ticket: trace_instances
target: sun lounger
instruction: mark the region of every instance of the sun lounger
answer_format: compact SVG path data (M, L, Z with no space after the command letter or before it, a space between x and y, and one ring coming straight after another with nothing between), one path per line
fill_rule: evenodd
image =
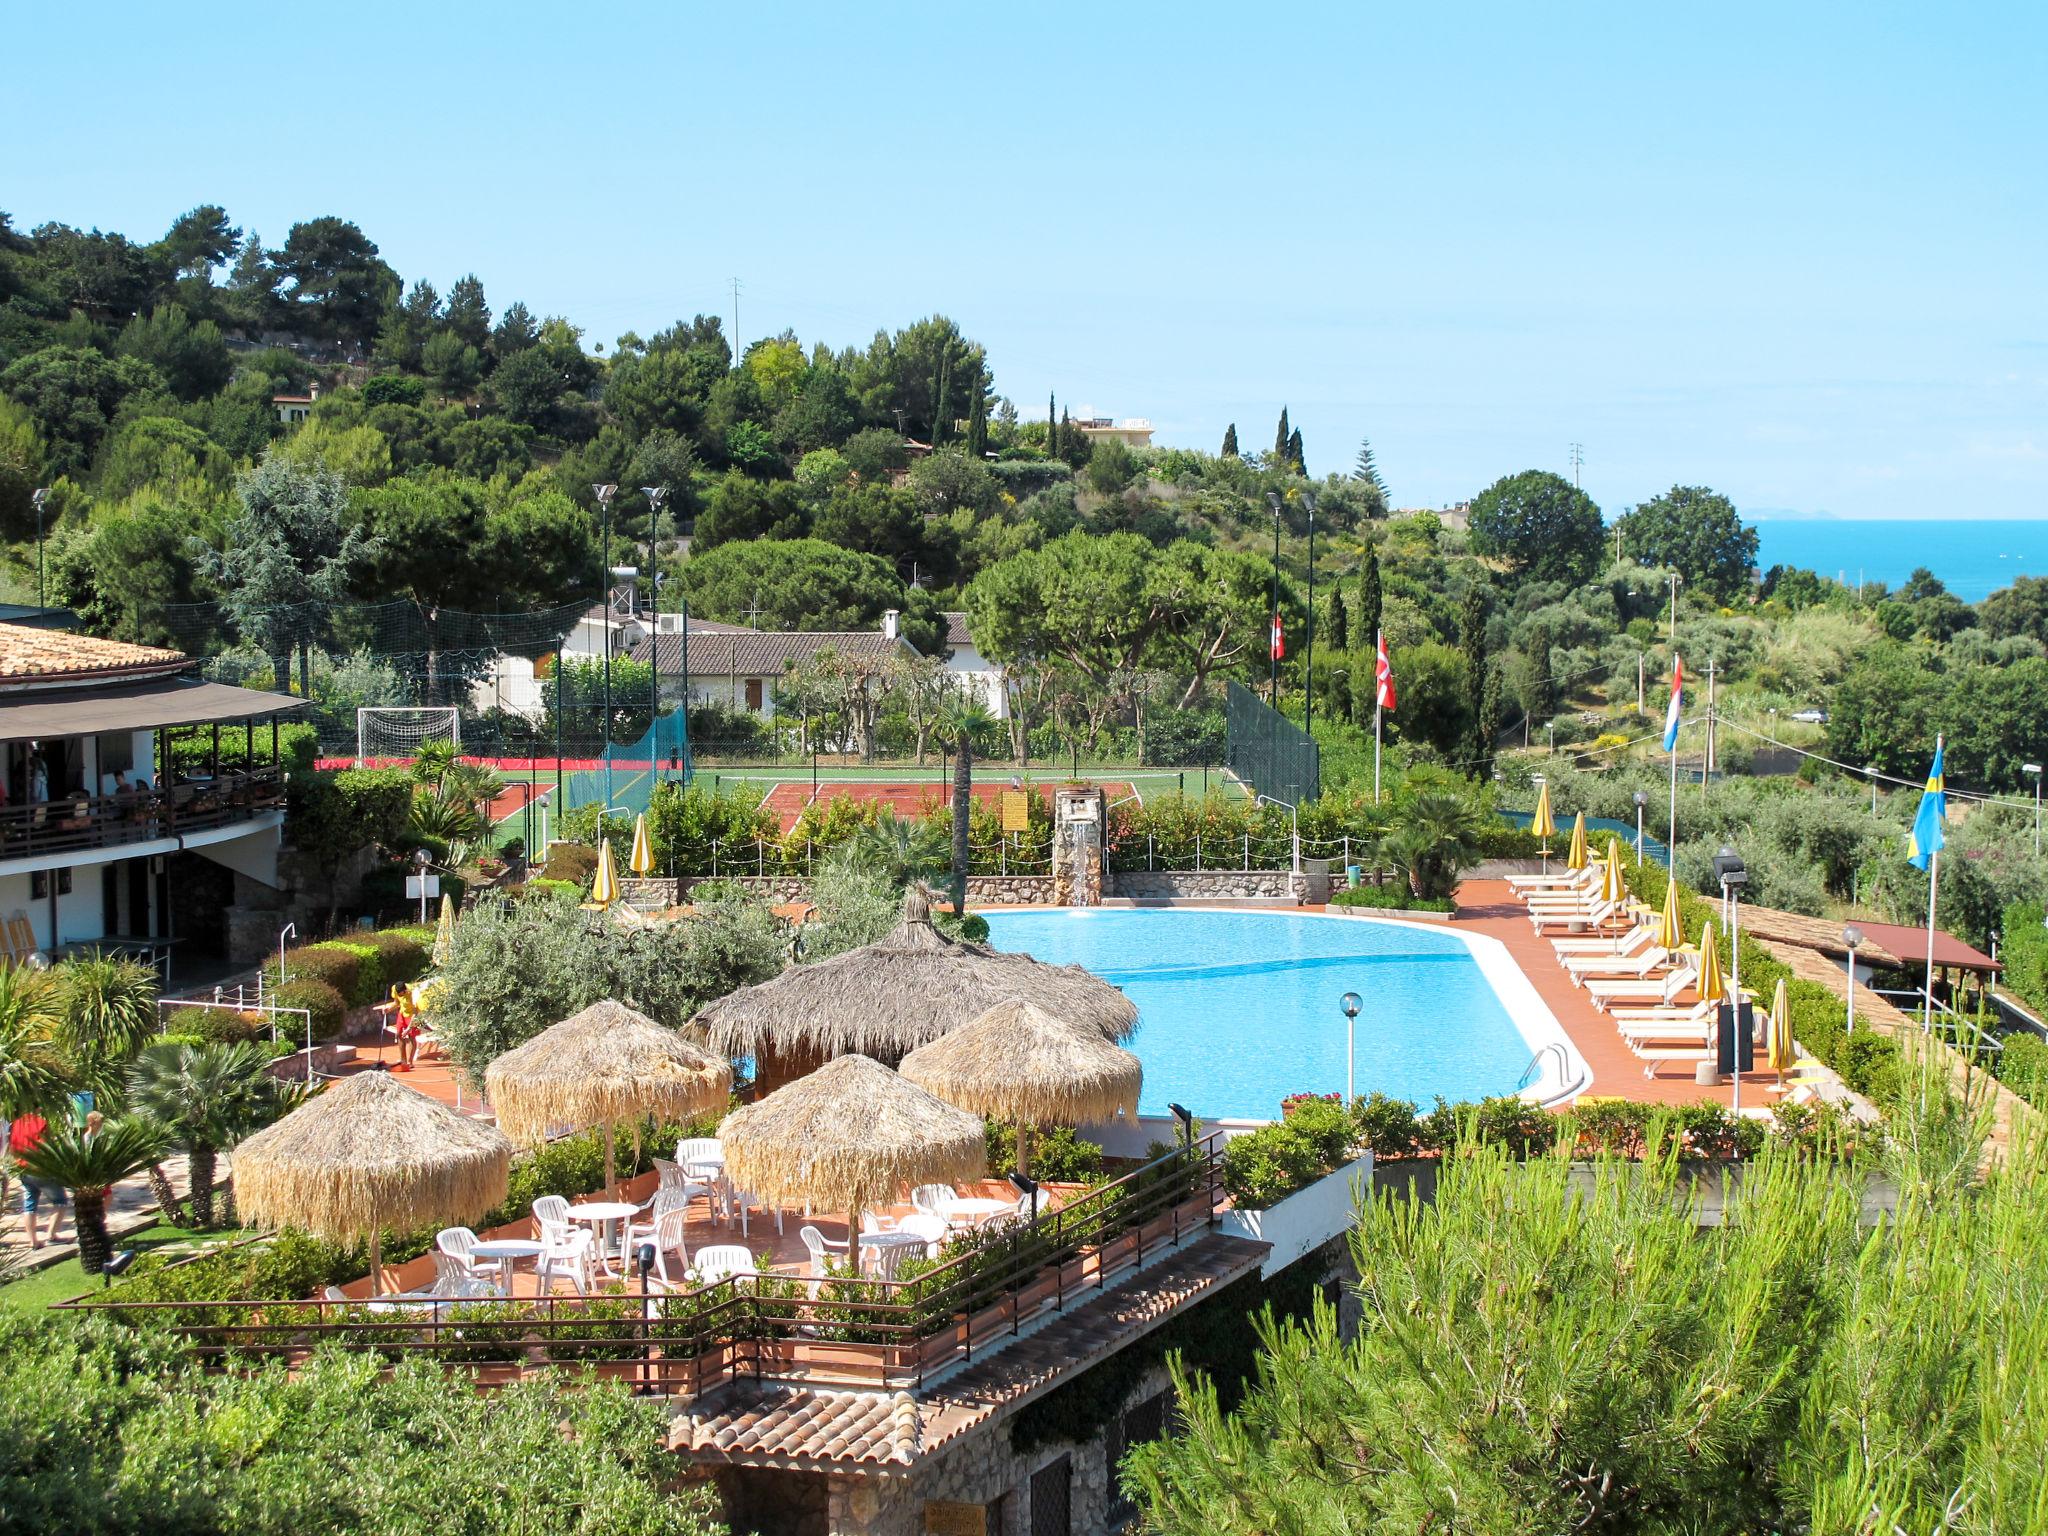
M1660 1066L1665 1062L1699 1063L1713 1059L1713 1050L1709 1047L1673 1046L1638 1046L1632 1043L1630 1049L1636 1057L1646 1063L1644 1073L1646 1078L1656 1078Z
M1623 979L1643 977L1651 971L1670 963L1672 957L1664 948L1658 946L1633 956L1607 956L1589 955L1564 957L1561 962L1575 986L1592 979Z
M1620 936L1576 937L1552 940L1554 949L1560 957L1597 954L1605 956L1624 955L1639 953L1652 939L1657 931L1654 925L1639 924Z
M1638 978L1588 981L1585 988L1598 1008L1606 1009L1617 1003L1644 1002L1671 1003L1678 993L1697 981L1698 971L1691 965L1682 965L1662 974Z
M1696 1018L1679 1015L1667 1018L1624 1021L1617 1024L1617 1030L1630 1044L1660 1042L1705 1044L1711 1037L1716 1024L1710 1015Z
M1539 934L1550 927L1562 927L1576 924L1587 927L1606 927L1622 919L1622 910L1619 904L1594 903L1577 907L1556 909L1538 909L1529 913L1532 926Z
M1588 867L1577 870L1561 868L1556 871L1527 875L1509 875L1506 882L1516 893L1562 888L1575 885L1591 888L1597 885L1600 873L1589 863Z

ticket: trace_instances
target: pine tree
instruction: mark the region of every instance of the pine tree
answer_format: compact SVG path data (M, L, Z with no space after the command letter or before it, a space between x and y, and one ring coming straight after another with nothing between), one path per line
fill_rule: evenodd
M1329 605L1329 611L1326 631L1330 650L1340 654L1350 648L1348 615L1342 596L1341 586L1332 589Z
M1306 472L1301 433L1297 428L1290 434L1286 458L1295 473L1305 476Z
M1284 405L1279 418L1275 439L1274 456L1277 464L1284 466L1288 458L1291 437L1288 410Z
M1383 504L1387 502L1388 495L1386 485L1376 466L1375 456L1369 440L1362 438L1352 477L1356 481L1372 485L1379 493Z
M1383 598L1380 568L1375 548L1369 546L1360 581L1359 641L1361 647L1373 646L1382 624Z
M1223 440L1221 451L1221 457L1235 458L1240 456L1235 425L1234 422L1228 425Z
M980 460L986 455L988 440L988 420L985 394L977 393L973 401L968 423L965 448L969 456Z

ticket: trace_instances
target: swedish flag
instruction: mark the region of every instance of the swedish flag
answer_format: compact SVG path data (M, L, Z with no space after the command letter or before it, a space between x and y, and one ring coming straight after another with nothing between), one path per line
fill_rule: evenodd
M1908 848L1910 863L1923 870L1928 868L1931 857L1945 846L1944 826L1945 818L1944 747L1939 740L1918 811L1909 836Z

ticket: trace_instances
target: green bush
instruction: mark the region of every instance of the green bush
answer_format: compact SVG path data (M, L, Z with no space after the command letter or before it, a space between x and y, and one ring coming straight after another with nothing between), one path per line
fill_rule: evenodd
M311 1034L316 1043L327 1041L340 1034L348 1011L342 995L331 983L308 977L288 982L274 991L271 998L279 1008L307 1009L311 1016ZM287 1034L294 1032L285 1028Z
M358 969L353 986L343 994L350 1008L366 1007L383 1000L387 995L389 984L381 952L375 945L355 940L335 940L322 947L337 949L356 958Z
M390 929L368 935L360 942L375 951L381 964L383 986L405 985L424 975L430 964L431 935L424 941L405 931Z
M1332 1168L1349 1160L1352 1147L1357 1143L1357 1127L1344 1107L1333 1098L1298 1098L1285 1107L1283 1124L1296 1135L1306 1138L1313 1147L1320 1162Z
M1305 1135L1282 1120L1230 1140L1223 1151L1222 1185L1236 1206L1252 1209L1267 1209L1329 1172L1314 1137Z
M320 981L333 989L349 1006L357 990L360 962L357 955L337 945L316 944L289 951L283 960L284 972L281 976L275 960L266 966L266 977L272 986L299 980Z
M1415 896L1405 884L1391 882L1383 885L1362 885L1354 889L1340 889L1331 896L1331 904L1347 907L1455 912L1456 900L1452 897L1435 898Z
M543 879L568 883L580 892L590 886L598 864L598 855L595 849L581 844L566 843L557 845L551 850L540 874Z
M181 1020L202 1040L208 1043L230 1044L265 1037L270 1033L270 1019L268 1014L258 1011L236 1011L222 1006L180 1010L185 1017Z
M2007 1036L2003 1049L1994 1062L1999 1078L2011 1090L2039 1108L2048 1110L2048 1043L2031 1034Z
M207 1038L201 1033L167 1032L155 1037L150 1043L155 1046L182 1046L195 1047L208 1043Z
M536 897L546 897L556 895L578 898L583 894L583 887L571 881L535 877L526 882L524 889L525 894Z

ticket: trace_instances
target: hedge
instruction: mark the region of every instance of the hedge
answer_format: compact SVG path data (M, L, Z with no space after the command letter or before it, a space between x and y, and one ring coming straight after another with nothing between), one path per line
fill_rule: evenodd
M348 1009L342 994L328 982L307 977L286 982L271 993L273 1003L279 1008L306 1009L311 1015L311 1035L316 1043L327 1041L341 1033Z
M1331 904L1340 906L1402 910L1424 910L1450 913L1456 911L1456 899L1450 898L1416 897L1405 883L1396 882L1382 885L1362 885L1354 889L1340 889L1331 896Z

